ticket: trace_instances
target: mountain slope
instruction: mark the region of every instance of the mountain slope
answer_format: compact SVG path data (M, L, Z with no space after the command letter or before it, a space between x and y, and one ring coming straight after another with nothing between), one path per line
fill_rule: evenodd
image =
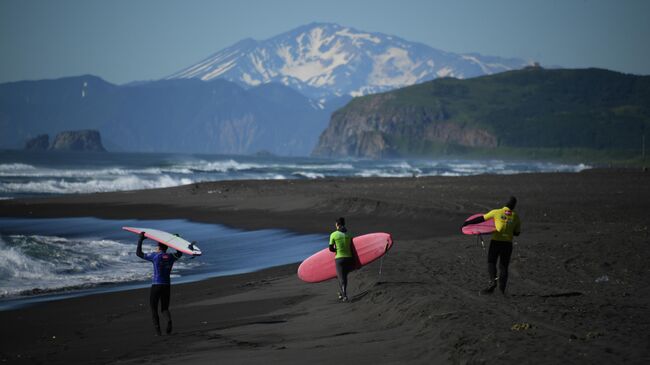
M430 155L476 148L581 148L598 150L639 148L641 135L650 133L650 77L629 75L598 69L566 70L546 70L535 66L525 69L465 80L444 78L385 93L357 98L333 114L329 126L322 134L312 155L321 156L390 157L395 156Z
M223 78L247 87L273 82L281 83L297 90L305 95L322 103L334 97L344 95L359 96L398 88L445 76L467 78L521 68L528 64L524 60L482 56L477 54L456 54L438 50L423 44L411 42L385 34L364 32L335 24L313 23L292 30L264 41L246 39L168 77L169 79L192 78L208 81L218 78Z
M19 148L28 139L37 135L45 133L53 136L65 130L95 129L97 125L93 123L86 117L87 111L96 110L94 114L101 114L105 112L101 109L96 109L108 95L112 94L117 87L95 76L85 75L84 76L64 78L53 80L25 81L0 84L0 148Z
M64 130L93 129L99 130L106 144L123 151L246 154L264 150L278 155L307 155L313 148L320 133L325 128L330 110L323 110L314 106L312 101L288 87L277 84L270 84L246 90L224 79L205 82L198 80L166 80L127 86L114 86L92 75L54 80L34 81L0 84L0 148L21 148L28 139L43 133L54 135Z

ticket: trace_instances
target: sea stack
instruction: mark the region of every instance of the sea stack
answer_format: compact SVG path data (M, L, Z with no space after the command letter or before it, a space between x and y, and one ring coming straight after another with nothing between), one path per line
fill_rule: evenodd
M49 136L46 134L42 134L30 139L26 141L24 150L37 151L44 151L48 149L49 145Z
M78 131L65 131L58 134L55 138L49 149L59 151L93 152L106 152L106 151L101 142L101 138L100 133L96 130L80 130Z

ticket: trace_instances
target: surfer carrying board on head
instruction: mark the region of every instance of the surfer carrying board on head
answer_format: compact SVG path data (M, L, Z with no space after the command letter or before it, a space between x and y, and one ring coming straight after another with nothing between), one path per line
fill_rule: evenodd
M336 253L335 258L336 271L340 290L338 294L338 299L345 302L348 301L347 292L347 279L349 272L354 269L354 261L352 249L352 235L349 234L345 226L345 219L340 216L335 222L336 231L330 234L329 250Z
M513 248L513 236L518 236L520 233L520 221L518 215L514 211L517 201L516 197L510 197L504 208L492 210L485 214L464 222L462 227L472 224L477 224L492 219L494 220L495 230L491 239L488 251L488 264L489 284L487 288L481 290L480 294L492 294L497 285L497 278L499 285L500 292L505 295L506 286L508 278L508 268ZM499 262L499 276L497 277L497 271L496 267L497 259Z
M152 313L152 317L156 335L160 336L161 334L158 311L158 304L160 301L161 307L161 312L167 321L166 330L167 335L172 333L172 324L171 315L169 310L170 294L170 275L174 262L182 256L182 252L177 251L173 254L167 254L167 246L159 242L155 252L144 254L142 250L142 242L146 239L145 232L140 232L139 239L136 251L136 255L141 258L153 262L154 272L152 284L150 292L150 305Z

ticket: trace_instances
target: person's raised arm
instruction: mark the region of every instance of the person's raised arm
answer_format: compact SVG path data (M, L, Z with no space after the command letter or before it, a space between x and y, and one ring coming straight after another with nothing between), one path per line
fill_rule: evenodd
M142 250L142 244L145 239L146 239L145 234L145 232L141 232L139 236L139 240L137 245L136 254L138 257L143 258L144 258L144 254Z

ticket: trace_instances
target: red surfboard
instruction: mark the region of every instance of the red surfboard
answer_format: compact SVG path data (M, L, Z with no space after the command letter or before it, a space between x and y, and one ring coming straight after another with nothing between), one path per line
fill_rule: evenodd
M462 233L468 235L475 235L492 233L496 230L494 220L490 219L483 222L476 224L472 224L462 227ZM466 219L467 221L483 215L484 214L475 214Z
M355 259L355 270L376 260L385 254L392 247L393 243L391 235L387 233L372 233L352 238L352 242ZM336 277L335 258L335 253L330 251L326 248L305 259L298 268L298 276L302 281L313 283L325 281Z

